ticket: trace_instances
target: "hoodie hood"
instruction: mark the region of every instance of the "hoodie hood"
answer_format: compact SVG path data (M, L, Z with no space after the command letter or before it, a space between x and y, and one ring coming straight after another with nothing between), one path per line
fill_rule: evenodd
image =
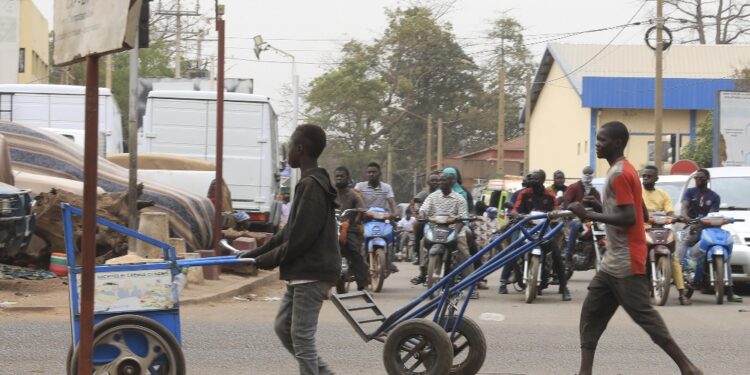
M307 171L302 175L302 178L306 177L310 177L318 183L323 189L326 193L326 195L330 200L335 202L337 197L337 192L330 180L330 176L324 168L318 168L314 168Z

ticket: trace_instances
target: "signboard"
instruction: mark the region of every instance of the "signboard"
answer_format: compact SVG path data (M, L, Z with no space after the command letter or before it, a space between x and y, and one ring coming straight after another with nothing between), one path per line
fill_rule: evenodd
M724 91L719 92L719 131L726 147L726 160L720 163L723 166L750 166L750 92Z
M146 270L115 272L96 272L95 277L94 313L104 312L140 311L147 310L160 310L172 308L175 303L172 296L172 276L170 269ZM80 297L81 275L77 273L77 282Z
M141 0L56 0L54 11L54 61L57 66L72 64L83 60L89 55L104 54L116 52L134 47L136 42L136 36L141 6Z
M8 0L0 2L0 57L0 84L6 83L10 83L14 84L18 82L19 46L20 4L20 0Z

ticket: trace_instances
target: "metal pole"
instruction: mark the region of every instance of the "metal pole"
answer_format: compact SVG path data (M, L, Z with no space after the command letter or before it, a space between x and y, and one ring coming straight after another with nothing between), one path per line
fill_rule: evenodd
M182 29L181 22L181 7L180 0L177 0L176 24L175 45L175 78L181 78L181 59L182 55L181 38Z
M112 55L107 55L105 61L106 66L105 73L105 87L111 89L112 87L112 76L113 62Z
M392 177L393 176L392 169L392 147L390 143L387 146L387 170L386 181L391 184L393 184Z
M527 83L526 94L525 113L524 134L525 138L524 155L524 175L528 174L530 170L530 155L531 117L531 98L532 82L531 78L527 78Z
M137 230L139 225L139 214L137 208L137 181L138 159L138 133L137 100L139 50L138 43L129 51L129 82L128 135L129 178L128 181L128 227L133 230ZM133 237L128 236L128 252L132 254L136 253L136 244L137 240ZM136 41L138 37L136 33Z
M444 166L443 165L443 125L442 118L438 118L437 128L437 162L438 170L442 170Z
M218 70L217 74L216 131L216 156L215 160L216 169L214 190L215 206L214 243L214 251L217 256L222 254L219 243L222 233L221 231L223 222L222 217L223 183L223 135L224 103L224 69L225 41L223 13L224 13L223 5L219 5L217 0L216 3L216 26L218 34Z
M432 154L432 115L428 113L427 121L426 156L425 180L430 174L431 170Z
M418 177L417 174L418 172L416 168L414 168L413 175L413 182L412 197L416 196L417 192Z
M94 280L96 252L96 228L98 133L98 103L99 97L98 88L99 82L98 55L87 56L87 73L85 97L85 126L84 171L83 214L82 257L81 287L80 304L80 313L78 375L92 374L93 325L94 321Z
M662 163L662 136L663 114L663 82L662 78L663 72L663 37L662 33L664 24L663 13L663 0L657 0L656 31L656 52L655 102L654 113L655 119L654 142L654 164L659 171L663 174Z
M499 86L498 109L497 143L497 171L500 179L504 178L505 171L504 170L504 154L505 126L504 122L505 114L505 76L504 61L500 60L498 88Z

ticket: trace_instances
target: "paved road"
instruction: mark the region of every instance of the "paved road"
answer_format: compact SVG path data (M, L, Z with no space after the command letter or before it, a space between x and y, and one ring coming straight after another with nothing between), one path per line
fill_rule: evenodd
M570 286L573 293L573 302L562 302L556 292L547 293L531 305L523 304L521 294L497 295L497 280L491 281L491 290L483 291L480 299L471 303L467 314L480 323L488 343L488 354L481 374L574 374L578 365L578 316L590 273L575 274ZM184 350L190 374L295 374L296 368L293 359L278 343L271 326L279 302L263 300L267 296L278 296L284 286L278 285L262 290L254 301L229 300L205 306L190 306L182 309ZM691 307L678 306L675 296L668 305L659 309L679 344L707 374L747 374L750 367L750 311L750 303L713 305L712 296L698 295ZM70 338L67 314L11 314L0 312L0 374L63 374L63 364ZM619 310L602 340L594 369L599 374L677 374L677 368L623 312ZM383 374L381 354L382 344L377 342L365 343L357 336L331 304L327 303L323 310L318 337L321 355L330 362L339 374ZM402 271L387 279L385 289L375 298L384 311L393 312L423 289L407 283L416 270L412 265L400 264ZM501 314L506 318L501 322L479 320L479 315L486 312Z

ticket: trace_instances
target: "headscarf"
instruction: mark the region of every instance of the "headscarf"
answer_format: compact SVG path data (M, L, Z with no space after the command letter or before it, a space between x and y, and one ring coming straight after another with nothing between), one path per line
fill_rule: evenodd
M448 174L453 176L456 178L452 188L453 191L461 195L466 199L467 199L467 194L465 190L460 184L458 181L458 173L456 169L452 167L445 167L442 172L445 174Z

